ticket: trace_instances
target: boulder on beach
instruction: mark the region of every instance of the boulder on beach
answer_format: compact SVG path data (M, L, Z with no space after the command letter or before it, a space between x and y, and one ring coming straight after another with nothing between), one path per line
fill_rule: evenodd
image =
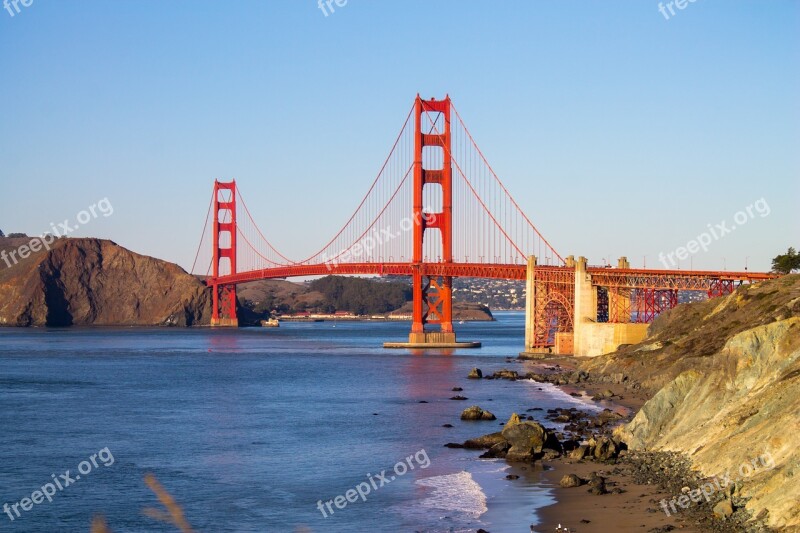
M595 472L592 472L589 479L588 483L591 488L590 488L589 492L595 495L601 495L608 494L608 491L606 487L606 479Z
M461 420L496 420L496 416L490 412L483 409L476 405L473 405L464 410L461 415Z
M577 487L582 485L586 482L575 474L568 474L563 476L559 483L561 487L566 488L570 488Z
M589 447L594 450L592 454L596 460L603 461L607 461L616 458L620 450L620 446L611 438L604 436L598 436L600 437L589 439Z
M546 447L556 450L560 448L560 445L555 437L540 424L536 422L525 421L503 429L501 433L511 446L507 454L507 460L512 461L531 461L540 456Z
M588 456L591 452L588 445L581 445L576 448L570 452L569 458L573 460L582 460Z
M604 409L594 420L596 426L600 427L608 424L609 422L613 422L622 419L623 415L620 414L609 409Z

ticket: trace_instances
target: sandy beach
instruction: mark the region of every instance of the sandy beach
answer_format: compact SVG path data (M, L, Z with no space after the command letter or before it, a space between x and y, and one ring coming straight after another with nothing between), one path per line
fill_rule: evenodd
M710 523L713 519L708 511L698 508L681 513L666 514L660 506L662 500L669 500L680 493L654 483L637 482L635 460L623 451L620 458L608 464L591 460L573 460L566 456L542 461L541 483L552 490L556 503L538 510L540 523L531 529L537 533L554 532L560 526L571 533L641 532L660 533L671 531L699 532L710 530L700 525ZM612 391L613 398L596 401L598 406L612 410L624 416L620 423L628 422L649 398L646 393L626 388L624 384L605 382L587 381L579 384L556 385L565 392L588 399ZM539 360L529 360L522 363L522 371L550 374L576 371L581 360L573 357L552 357ZM587 481L594 473L604 478L608 493L599 495L593 493L587 484L578 487L564 488L559 483L564 476L573 474ZM730 529L718 525L713 529L721 531L738 531L733 524Z
M632 477L615 465L604 465L591 462L578 462L566 460L546 462L551 469L542 474L542 483L553 489L557 503L539 511L542 522L535 529L536 533L554 532L559 524L573 533L605 533L610 531L627 532L670 532L669 526L681 531L696 532L702 531L692 525L692 520L683 516L669 517L659 508L659 501L673 496L653 485L643 485L635 483ZM588 478L593 471L607 479L606 483L610 493L602 495L591 494L586 486L571 488L561 488L558 483L564 475L575 474L584 479ZM616 488L623 489L622 493L613 493Z

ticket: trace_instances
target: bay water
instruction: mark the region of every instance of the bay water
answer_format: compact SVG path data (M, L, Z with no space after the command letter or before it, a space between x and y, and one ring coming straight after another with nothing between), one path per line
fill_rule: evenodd
M102 515L113 532L177 531L176 527L152 517L152 510L167 512L143 478L149 472L173 496L195 531L290 532L468 531L529 532L538 508L553 501L534 468L509 467L503 460L480 460L476 451L447 448L443 445L499 430L512 412L528 413L541 421L548 408L574 405L593 408L549 385L526 381L466 380L470 368L479 367L487 374L505 367L525 372L525 365L513 359L523 346L524 313L499 312L496 321L457 324L459 339L483 341L482 349L419 353L382 349L382 341L405 339L409 324L394 322L283 322L279 328L208 329L140 328L0 329L0 504L9 504L0 515L0 531L88 531L93 516ZM458 418L464 408L474 403L497 414L498 421L466 422ZM37 503L22 501L49 484L61 486ZM467 401L450 400L460 393ZM510 472L521 478L505 479Z

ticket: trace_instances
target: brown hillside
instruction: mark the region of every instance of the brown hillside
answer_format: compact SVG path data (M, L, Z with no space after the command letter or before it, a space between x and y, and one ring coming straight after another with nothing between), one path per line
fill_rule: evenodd
M0 263L0 325L13 326L128 325L201 325L210 322L210 293L202 283L175 264L134 253L108 240L83 238L79 239L60 239L53 243L49 251L43 249L9 268L4 262ZM15 250L30 239L0 239L0 250Z
M265 302L271 301L277 304L285 304L294 309L304 306L312 308L322 306L325 301L324 295L317 291L312 291L305 285L284 280L263 280L241 284L237 289L237 294L241 302L248 301L255 307Z

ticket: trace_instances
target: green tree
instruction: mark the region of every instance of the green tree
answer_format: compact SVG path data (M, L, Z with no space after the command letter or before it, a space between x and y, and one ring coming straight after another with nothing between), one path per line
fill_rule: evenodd
M772 271L782 274L788 274L795 270L800 270L800 254L792 247L787 249L787 253L776 256L772 261Z
M1 229L0 231L0 237L5 237L5 235L3 231Z

